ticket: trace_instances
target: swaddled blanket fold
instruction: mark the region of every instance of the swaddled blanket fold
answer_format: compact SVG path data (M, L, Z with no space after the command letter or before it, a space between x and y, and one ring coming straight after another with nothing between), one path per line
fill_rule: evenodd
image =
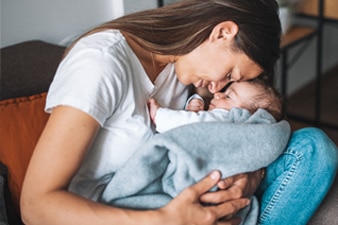
M245 109L233 108L230 112L231 122L201 122L182 126L154 136L152 140L139 149L114 175L102 193L100 201L109 204L121 207L140 209L150 209L164 206L174 197L187 187L197 182L213 170L220 170L223 178L236 174L257 170L270 164L282 153L287 144L290 133L290 125L285 121L275 122L274 118L264 110L260 109L252 115ZM252 196L252 205L241 212L242 224L256 224L258 212L257 200Z

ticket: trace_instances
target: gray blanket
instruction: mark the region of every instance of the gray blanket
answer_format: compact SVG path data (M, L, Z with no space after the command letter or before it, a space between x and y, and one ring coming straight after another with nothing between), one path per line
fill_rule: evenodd
M230 111L230 122L202 122L182 126L154 136L152 140L137 151L114 175L102 193L100 201L114 206L138 209L150 209L162 207L185 188L195 183L204 177L212 170L220 170L223 178L240 173L257 170L270 164L282 153L287 144L290 133L290 125L285 121L276 123L273 117L264 110L259 110L252 115L246 110L235 108ZM256 224L258 213L258 204L256 199L253 195L251 205L241 212L242 224Z

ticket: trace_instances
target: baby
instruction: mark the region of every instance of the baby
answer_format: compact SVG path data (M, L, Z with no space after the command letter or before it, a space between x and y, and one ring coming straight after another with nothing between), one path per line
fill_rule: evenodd
M210 101L208 111L198 111L204 109L204 102L202 98L196 94L188 99L185 109L190 110L191 111L181 110L173 110L161 107L155 99L149 99L149 105L150 116L158 132L163 132L181 125L197 122L226 121L231 108L242 108L247 110L252 114L260 108L264 109L272 115L278 123L284 116L283 99L276 89L269 85L262 79L255 79L244 82L234 82L223 92L217 92Z

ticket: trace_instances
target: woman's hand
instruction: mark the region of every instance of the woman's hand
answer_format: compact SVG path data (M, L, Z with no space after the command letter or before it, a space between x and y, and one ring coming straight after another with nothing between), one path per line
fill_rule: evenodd
M165 207L161 209L164 216L163 218L170 218L163 224L170 224L183 225L187 224L206 225L236 225L240 223L240 218L233 218L233 215L237 213L241 209L248 205L251 202L246 198L239 198L223 202L217 205L209 206L204 206L201 202L200 197L214 186L220 181L220 174L218 171L214 171L206 177L196 184L186 189L175 198ZM223 219L226 217L228 219Z
M209 192L201 196L201 201L211 203L217 204L218 203L250 196L255 192L258 186L261 181L264 169L253 172L240 174L229 177L218 182L217 184L219 191L213 193Z

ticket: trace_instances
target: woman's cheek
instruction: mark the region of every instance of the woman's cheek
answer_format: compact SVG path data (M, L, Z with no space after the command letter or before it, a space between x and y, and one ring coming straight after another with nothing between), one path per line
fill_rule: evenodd
M189 85L192 84L192 83L189 78L189 77L184 75L183 73L183 75L181 74L176 73L177 75L178 80L183 84L185 85Z
M189 85L194 84L199 82L199 78L196 76L192 75L188 73L181 72L180 70L177 70L176 73L178 79L181 83L185 85Z

